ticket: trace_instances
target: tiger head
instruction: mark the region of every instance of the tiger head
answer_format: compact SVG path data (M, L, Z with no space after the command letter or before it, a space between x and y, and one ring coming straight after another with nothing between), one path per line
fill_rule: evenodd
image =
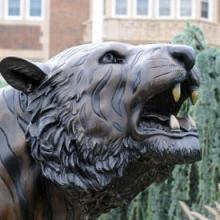
M185 99L191 98L195 102L199 85L199 71L194 67L195 57L193 49L186 46L161 44L136 46L122 43L109 42L97 44L89 44L71 48L62 52L45 63L34 63L18 58L13 57L5 58L0 64L0 70L7 82L20 91L26 96L25 107L30 116L26 134L27 139L31 147L31 155L40 166L43 176L64 188L79 190L85 192L91 191L100 192L108 189L131 197L135 195L153 182L159 182L166 179L176 164L190 163L200 159L200 151L197 131L194 121L189 117L181 118L176 116Z

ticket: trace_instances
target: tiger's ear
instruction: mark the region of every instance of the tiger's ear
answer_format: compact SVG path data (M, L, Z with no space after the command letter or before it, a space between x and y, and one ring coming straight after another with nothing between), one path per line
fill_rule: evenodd
M32 92L35 88L39 86L41 82L45 79L46 75L43 70L43 64L35 65L35 64L23 59L15 57L7 57L0 62L0 72L7 83L16 89L22 91L26 93Z

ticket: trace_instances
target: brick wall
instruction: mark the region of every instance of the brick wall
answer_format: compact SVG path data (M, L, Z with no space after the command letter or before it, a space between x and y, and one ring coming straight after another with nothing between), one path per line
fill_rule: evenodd
M161 43L169 42L173 37L182 32L185 26L185 20L151 20L137 19L139 20L129 19L106 18L104 22L104 41L118 41L129 42L134 44L147 43L154 43L163 42ZM208 43L213 46L220 46L220 25L216 23L213 23L205 21L198 20L196 21L191 21L191 23L197 25L203 30ZM88 35L83 38L88 42L90 37L91 39L91 35ZM87 29L90 30L91 28L91 23L87 23ZM89 31L85 31L85 33L90 33Z
M151 20L137 19L139 20L128 19L106 18L104 22L104 36L103 41L120 41L129 43L134 44L139 44L160 43L158 42L165 43L170 42L173 37L182 32L186 24L185 20ZM200 27L203 31L209 45L217 47L220 47L220 13L219 16L219 24L199 20L195 21L189 21L193 24ZM91 36L92 22L87 22L85 26L84 35L84 42L91 42L92 34Z
M69 47L83 43L83 23L89 19L89 0L53 0L51 1L50 16L50 39L49 52L50 56L52 56L63 50Z
M43 47L42 46L40 42L41 33L40 26L20 25L0 25L0 48L5 49L14 49L35 50L39 50Z

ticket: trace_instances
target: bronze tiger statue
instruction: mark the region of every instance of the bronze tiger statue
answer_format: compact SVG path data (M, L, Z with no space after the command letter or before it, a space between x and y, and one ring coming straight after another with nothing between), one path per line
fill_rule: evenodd
M65 50L45 63L36 63L19 58L11 57L4 58L0 63L0 72L10 86L0 89L0 220L71 220L96 219L100 214L128 203L140 192L153 183L165 180L170 174L176 164L192 163L200 159L200 150L197 131L195 123L190 116L182 117L176 117L184 101L189 98L195 103L198 96L199 80L199 72L195 66L195 54L192 48L187 46L163 44L133 46L129 44L114 42L82 45Z

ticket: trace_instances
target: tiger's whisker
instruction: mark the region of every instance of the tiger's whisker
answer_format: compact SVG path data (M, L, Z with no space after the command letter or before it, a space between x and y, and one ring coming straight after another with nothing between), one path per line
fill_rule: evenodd
M154 66L151 67L151 69L164 67L167 67L169 65L165 64L167 65Z
M153 78L153 79L158 78L162 76L170 74L172 72L166 72L164 73L163 73L154 77Z

